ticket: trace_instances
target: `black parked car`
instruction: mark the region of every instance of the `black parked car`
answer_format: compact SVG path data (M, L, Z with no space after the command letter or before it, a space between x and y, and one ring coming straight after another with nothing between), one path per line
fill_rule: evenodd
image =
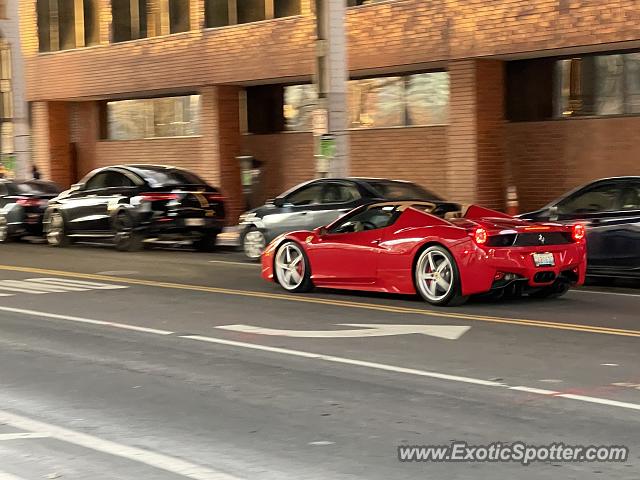
M60 188L53 183L39 180L18 181L10 180L0 180L0 244L28 236L42 236L43 216L49 200L60 194Z
M65 246L77 239L112 239L119 250L135 250L140 248L145 240L192 240L197 249L207 251L214 248L217 234L221 231L224 224L225 214L223 198L219 191L191 172L170 166L142 165L121 165L96 170L87 175L82 181L52 200L45 214L44 225L47 240L50 245L60 247Z
M240 236L241 244L246 256L251 259L258 259L266 245L280 234L296 230L308 230L331 223L347 211L364 204L384 200L423 200L435 202L442 213L459 210L459 205L443 201L439 196L411 182L395 180L360 178L333 178L314 180L297 185L264 205L248 212L240 217Z
M588 274L592 276L619 277L640 277L640 177L617 177L598 180L573 190L539 210L520 215L521 218L537 221L558 221L564 223L583 222L587 228Z

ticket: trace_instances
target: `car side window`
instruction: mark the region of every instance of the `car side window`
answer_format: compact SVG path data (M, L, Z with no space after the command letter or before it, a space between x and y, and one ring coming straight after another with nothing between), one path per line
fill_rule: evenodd
M567 198L558 203L558 213L563 214L585 214L620 210L619 196L620 192L620 185L616 183L608 183L599 185L582 190Z
M319 183L303 187L296 191L290 194L286 198L286 202L296 206L302 206L318 204L321 200L323 185Z
M332 227L329 233L353 233L384 228L393 224L398 216L399 212L396 206L379 206L365 209L347 217L337 224Z
M620 198L621 210L640 210L640 183L635 183L623 186Z
M8 191L7 187L3 184L0 184L0 197L2 196L6 196L8 195Z
M134 186L134 183L125 175L119 172L113 171L109 171L106 181L106 188L129 187Z
M107 183L108 177L110 172L99 172L87 181L85 188L87 190L93 190L105 188L107 187Z
M323 189L322 202L323 204L342 203L347 203L355 201L361 198L359 191L355 185L351 185L339 183L327 183Z

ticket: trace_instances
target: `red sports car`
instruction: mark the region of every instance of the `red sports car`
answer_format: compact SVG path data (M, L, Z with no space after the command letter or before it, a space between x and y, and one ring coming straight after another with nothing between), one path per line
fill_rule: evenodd
M533 223L517 219L500 212L473 205L459 212L448 213L442 218L431 213L436 211L436 205L428 202L404 201L377 203L356 208L328 226L309 231L292 232L278 237L266 248L262 258L262 276L292 292L305 292L317 287L413 294L418 293L428 302L435 305L454 305L463 303L471 294L490 294L496 297L526 293L538 297L561 296L571 287L584 283L586 268L585 228L579 224L569 226L552 223Z

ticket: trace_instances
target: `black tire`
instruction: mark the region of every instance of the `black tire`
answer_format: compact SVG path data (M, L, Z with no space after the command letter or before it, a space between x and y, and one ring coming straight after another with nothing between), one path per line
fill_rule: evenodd
M247 258L252 261L256 261L260 260L263 251L267 244L266 238L263 232L255 226L250 226L242 235L241 247L243 252Z
M140 251L143 247L144 236L140 232L136 230L134 221L129 214L123 212L116 215L113 223L114 243L117 250L131 252Z
M211 252L215 251L216 247L217 236L217 232L213 233L207 233L203 235L200 239L194 241L193 245L195 249L201 252Z
M281 287L290 292L295 293L302 293L311 291L314 287L311 277L311 267L307 256L303 248L297 243L293 241L286 241L279 246L274 256L274 278ZM297 252L301 257L292 269L288 269L289 276L278 266L289 259L290 264L298 257L293 258L293 253L287 257L287 249L290 252ZM301 278L297 282L292 273L295 270Z
M432 245L418 252L416 258L414 272L413 276L414 280L414 285L418 293L426 302L436 306L456 306L461 305L467 301L469 297L461 295L461 285L459 269L453 256L447 249L440 245ZM448 289L443 289L437 279L425 279L423 275L428 275L433 273L425 270L431 269L429 261L430 256L441 259L439 263L435 264L436 260L433 261L437 272L446 260L448 263L442 273L438 273L440 279L449 285ZM435 282L434 286L426 281ZM438 289L442 290L438 295Z
M568 292L570 288L569 284L565 283L558 283L545 287L544 287L529 294L532 298L537 298L541 299L548 298L558 298L564 295Z
M2 215L0 218L0 243L10 243L16 240L16 237L13 235L6 216Z
M63 248L69 246L72 242L66 232L67 232L66 222L63 215L59 211L55 211L50 214L48 228L47 226L46 238L49 245L56 248Z

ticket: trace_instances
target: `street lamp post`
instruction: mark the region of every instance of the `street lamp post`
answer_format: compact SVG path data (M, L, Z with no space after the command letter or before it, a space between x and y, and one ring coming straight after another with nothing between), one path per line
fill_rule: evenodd
M317 38L316 43L316 72L315 79L318 95L318 99L313 118L314 128L316 175L333 177L344 176L349 173L349 141L347 125L347 83L348 77L345 27L346 5L345 0L315 0Z

